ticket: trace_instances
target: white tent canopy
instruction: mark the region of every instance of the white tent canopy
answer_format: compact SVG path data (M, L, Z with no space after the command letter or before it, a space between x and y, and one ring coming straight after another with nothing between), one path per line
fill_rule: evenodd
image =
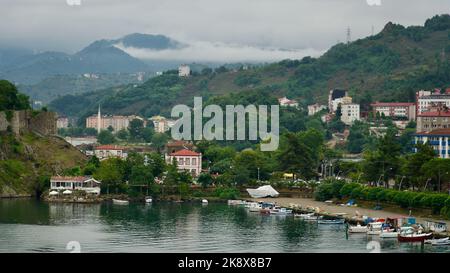
M250 195L253 198L257 198L274 197L278 197L279 195L279 194L272 186L268 185L264 186L263 186L256 189L247 189L247 191Z

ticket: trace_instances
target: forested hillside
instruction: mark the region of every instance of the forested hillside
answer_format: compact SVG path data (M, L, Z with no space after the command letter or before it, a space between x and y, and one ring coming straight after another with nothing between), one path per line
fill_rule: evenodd
M337 44L319 58L306 57L301 60L287 60L260 67L242 67L241 69L231 70L221 67L215 70L205 69L200 73L195 73L187 79L178 78L175 71L169 71L164 75L151 79L139 87L129 86L116 87L77 96L66 96L53 101L49 107L61 113L71 116L83 117L95 112L100 102L105 113L128 114L139 114L147 117L160 113L167 114L172 106L178 103L190 103L194 96L203 96L204 100L212 97L235 93L248 93L255 94L255 101L261 91L267 92L275 97L286 95L290 98L298 99L303 106L317 101L324 103L331 88L347 88L353 97L364 106L373 100L392 101L413 101L415 91L422 89L430 89L450 86L450 15L440 15L427 20L423 26L405 27L389 22L379 34L346 44Z

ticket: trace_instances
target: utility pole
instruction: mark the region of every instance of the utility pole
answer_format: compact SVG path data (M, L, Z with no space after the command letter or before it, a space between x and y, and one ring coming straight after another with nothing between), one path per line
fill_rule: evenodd
M347 29L347 44L350 44L351 40L351 29L349 26Z

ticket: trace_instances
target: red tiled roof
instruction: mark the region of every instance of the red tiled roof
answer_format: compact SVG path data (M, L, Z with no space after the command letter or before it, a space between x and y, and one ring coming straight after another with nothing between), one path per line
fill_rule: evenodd
M436 112L436 111L434 112L424 112L419 114L418 116L421 117L450 117L450 111L445 112L445 111Z
M370 105L373 107L404 107L411 106L415 105L415 103L395 102L387 103L389 102L377 102Z
M95 147L95 150L125 150L126 148L126 147L115 145L103 145Z
M178 151L170 154L170 156L199 156L202 154L198 153L185 149L182 150Z
M450 137L450 128L445 128L447 129L438 129L428 132L420 132L415 135L449 135Z
M69 182L73 181L78 182L83 182L89 179L90 179L90 177L78 176L52 176L51 179L52 181L65 182Z

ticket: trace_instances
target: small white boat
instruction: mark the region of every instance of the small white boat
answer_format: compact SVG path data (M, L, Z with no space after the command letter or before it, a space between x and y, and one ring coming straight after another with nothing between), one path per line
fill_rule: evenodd
M447 241L441 241L433 242L432 244L433 246L437 246L450 245L450 240L445 240Z
M262 208L262 206L260 204L256 203L251 203L253 204L248 207L248 208L250 212L260 212Z
M208 204L208 200L204 199L202 200L202 204Z
M126 200L112 199L113 200L113 204L120 205L128 205L129 203L130 202Z
M146 197L145 199L145 203L149 204L152 203L152 198L150 197Z
M65 195L71 195L72 193L72 191L68 190L66 190L62 193Z
M368 229L368 227L366 226L362 226L359 224L356 226L350 226L348 231L351 233L367 233Z
M284 208L276 207L274 207L274 208L270 210L270 214L273 215L287 215L292 214L292 210Z
M449 237L445 237L447 238L436 239L432 239L426 240L423 242L426 244L438 244L443 243L449 241Z
M324 219L320 219L319 221L318 219L318 224L328 224L332 225L337 224L343 224L345 223L345 219L340 219L330 220Z
M294 216L295 218L299 218L304 221L317 221L323 218L323 216L318 216L314 214L316 213L310 213L306 214L295 214Z
M382 227L383 223L379 222L373 222L368 224L368 228L367 235L380 235L382 230Z
M55 196L60 194L56 191L53 191L49 192L50 197L51 196Z
M382 230L380 234L380 238L386 239L391 238L398 238L398 234L400 234L396 231L384 230Z

